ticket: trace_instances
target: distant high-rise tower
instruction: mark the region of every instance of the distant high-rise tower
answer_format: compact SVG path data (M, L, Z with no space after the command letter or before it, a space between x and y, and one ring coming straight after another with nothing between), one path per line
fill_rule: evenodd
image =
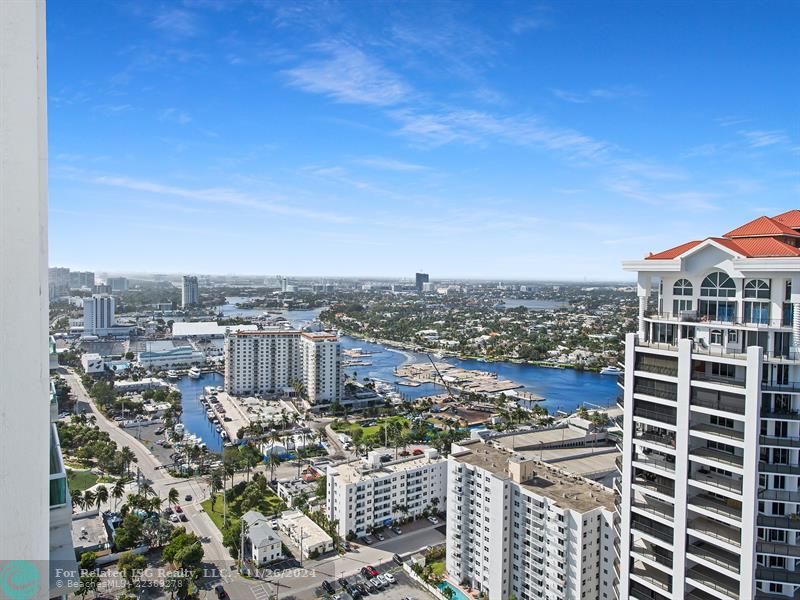
M417 290L420 294L423 290L423 284L429 282L429 275L426 273L416 273L416 280L415 284Z
M115 300L113 296L102 294L97 294L84 300L84 333L91 335L109 335L115 324Z
M183 308L194 305L197 305L199 301L199 288L197 276L183 276L182 303Z
M67 268L52 267L48 269L49 287L49 298L52 300L61 297L69 295L70 287L70 269Z
M129 283L127 278L123 277L109 277L106 281L107 284L111 286L113 292L127 292L129 288Z

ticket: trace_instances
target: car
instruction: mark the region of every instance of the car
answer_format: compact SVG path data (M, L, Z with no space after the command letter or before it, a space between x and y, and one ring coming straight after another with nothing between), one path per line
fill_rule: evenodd
M378 571L377 570L374 566L370 565L366 565L365 567L368 571L370 577L373 577L378 575Z
M167 507L163 510L163 514L166 516L172 515L174 511L173 510L171 507Z
M401 558L399 554L394 554L392 558L392 559L396 564L401 565L403 564L403 560L402 557Z
M361 584L366 590L369 593L375 593L379 590L367 579L365 577L361 583Z
M227 597L227 594L222 585L216 585L214 589L215 592L218 599L222 599Z
M170 521L174 523L176 523L180 521L180 519L178 515L176 514L172 514L169 518Z
M277 530L279 527L278 521L275 519L273 519L270 523L270 525L273 530Z
M375 585L380 588L386 587L388 584L383 575L379 574L374 577L372 581L374 585Z
M437 517L433 516L430 516L426 518L429 522L435 525L439 523L439 521Z
M392 574L387 572L388 573L382 574L383 578L391 584L393 584L398 583L396 579Z
M381 455L380 458L380 462L387 462L391 461L391 456L387 455Z
M356 590L362 595L366 595L369 593L368 592L364 585L360 583L354 583L352 587Z
M374 539L369 536L364 536L361 540L364 544L369 545L371 545L374 541Z
M186 494L184 500L188 502L192 501L192 496L190 494Z
M333 586L329 581L325 580L321 583L323 588L328 594L333 594L334 590Z
M422 449L416 448L418 449L414 449L412 453L414 456L418 456L423 454L424 453Z
M382 535L383 534L379 532L375 534L377 539L380 541L384 541L385 539L386 538Z
M362 597L363 594L354 586L350 586L349 590L348 591L353 600L357 600Z
M114 416L114 421L117 422L121 422L125 420L124 417L120 416L116 416L115 418Z
M352 546L349 542L345 541L343 545L343 547L346 552L350 552L353 551L353 547Z
M188 518L186 514L184 513L185 514L181 514L179 518L181 522L187 522L188 520Z
M344 578L339 578L338 581L339 585L344 589L348 589L347 588L349 585L346 579Z
M402 530L398 527L396 527L392 528L392 530L396 535L400 535L402 534Z
M174 510L175 512L179 513L183 512L181 506L179 505L175 505Z

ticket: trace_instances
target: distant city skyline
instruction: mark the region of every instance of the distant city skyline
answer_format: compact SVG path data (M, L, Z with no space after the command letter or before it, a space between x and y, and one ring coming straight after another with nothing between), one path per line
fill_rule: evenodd
M800 85L790 74L800 46L793 27L800 17L800 5L793 2L749 3L409 3L327 2L257 3L247 1L189 0L157 5L94 2L52 3L48 6L50 265L91 271L199 273L319 273L319 277L411 276L422 268L434 278L627 281L621 263L715 231L725 231L755 217L794 208L800 195L798 113Z

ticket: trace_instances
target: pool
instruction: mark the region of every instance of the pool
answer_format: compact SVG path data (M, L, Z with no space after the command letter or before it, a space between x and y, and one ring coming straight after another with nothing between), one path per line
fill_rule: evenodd
M445 581L438 584L437 587L444 593L445 588L449 588L453 591L452 600L470 600L470 598L459 589L448 582Z

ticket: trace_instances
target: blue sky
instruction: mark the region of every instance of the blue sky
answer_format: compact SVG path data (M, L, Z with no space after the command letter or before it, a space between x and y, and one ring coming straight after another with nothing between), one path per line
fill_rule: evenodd
M800 87L798 73L800 5L795 2L385 2L186 0L182 2L106 2L51 0L48 4L48 58L51 264L94 270L319 275L411 275L421 269L436 277L627 279L619 263L691 239L720 234L761 214L775 214L800 205Z

